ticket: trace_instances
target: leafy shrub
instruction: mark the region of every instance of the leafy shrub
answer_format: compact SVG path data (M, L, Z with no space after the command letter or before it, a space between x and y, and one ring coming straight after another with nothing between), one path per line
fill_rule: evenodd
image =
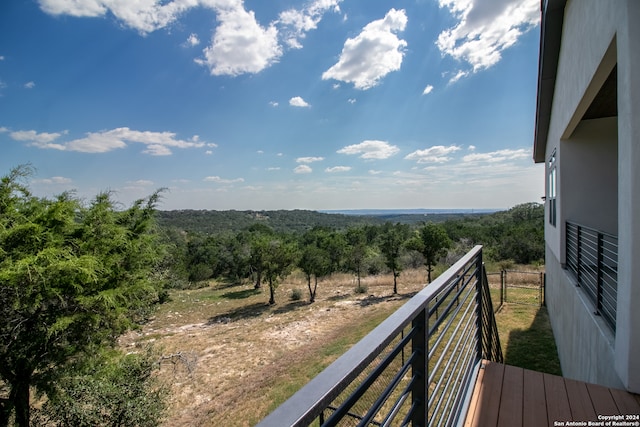
M362 294L367 293L368 289L367 285L359 284L355 287L354 292L357 294Z
M290 300L293 301L300 301L302 298L302 292L300 289L296 288L291 291Z

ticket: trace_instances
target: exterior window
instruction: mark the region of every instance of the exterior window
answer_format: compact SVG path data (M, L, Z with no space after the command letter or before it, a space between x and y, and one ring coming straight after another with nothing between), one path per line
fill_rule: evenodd
M556 212L557 182L556 155L555 149L549 160L547 165L548 175L548 182L547 197L549 213L549 222L552 226L556 227L557 212Z

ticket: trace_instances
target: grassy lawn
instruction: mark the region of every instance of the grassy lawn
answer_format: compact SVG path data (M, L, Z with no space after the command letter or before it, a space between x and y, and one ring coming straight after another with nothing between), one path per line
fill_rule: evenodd
M546 308L529 305L506 303L496 316L502 349L506 364L557 375L562 375L556 347Z

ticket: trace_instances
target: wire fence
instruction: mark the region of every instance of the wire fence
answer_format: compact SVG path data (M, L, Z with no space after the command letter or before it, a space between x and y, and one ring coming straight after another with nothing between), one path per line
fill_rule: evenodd
M503 270L499 272L487 273L491 295L495 312L499 311L504 303L523 304L528 305L543 306L545 303L545 272L537 271L507 270Z

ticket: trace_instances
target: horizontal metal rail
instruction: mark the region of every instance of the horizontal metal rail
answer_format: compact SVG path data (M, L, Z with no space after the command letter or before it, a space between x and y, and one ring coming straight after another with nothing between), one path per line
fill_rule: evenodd
M306 426L310 424L324 426L386 426L390 425L437 426L454 426L464 416L475 377L482 358L502 362L502 357L482 257L482 246L476 246L453 266L405 304L261 422L258 427Z
M595 314L600 315L615 332L616 326L617 296L618 240L616 236L567 221L566 228L566 266L575 276L578 286L582 287L588 297L594 304L596 310Z

